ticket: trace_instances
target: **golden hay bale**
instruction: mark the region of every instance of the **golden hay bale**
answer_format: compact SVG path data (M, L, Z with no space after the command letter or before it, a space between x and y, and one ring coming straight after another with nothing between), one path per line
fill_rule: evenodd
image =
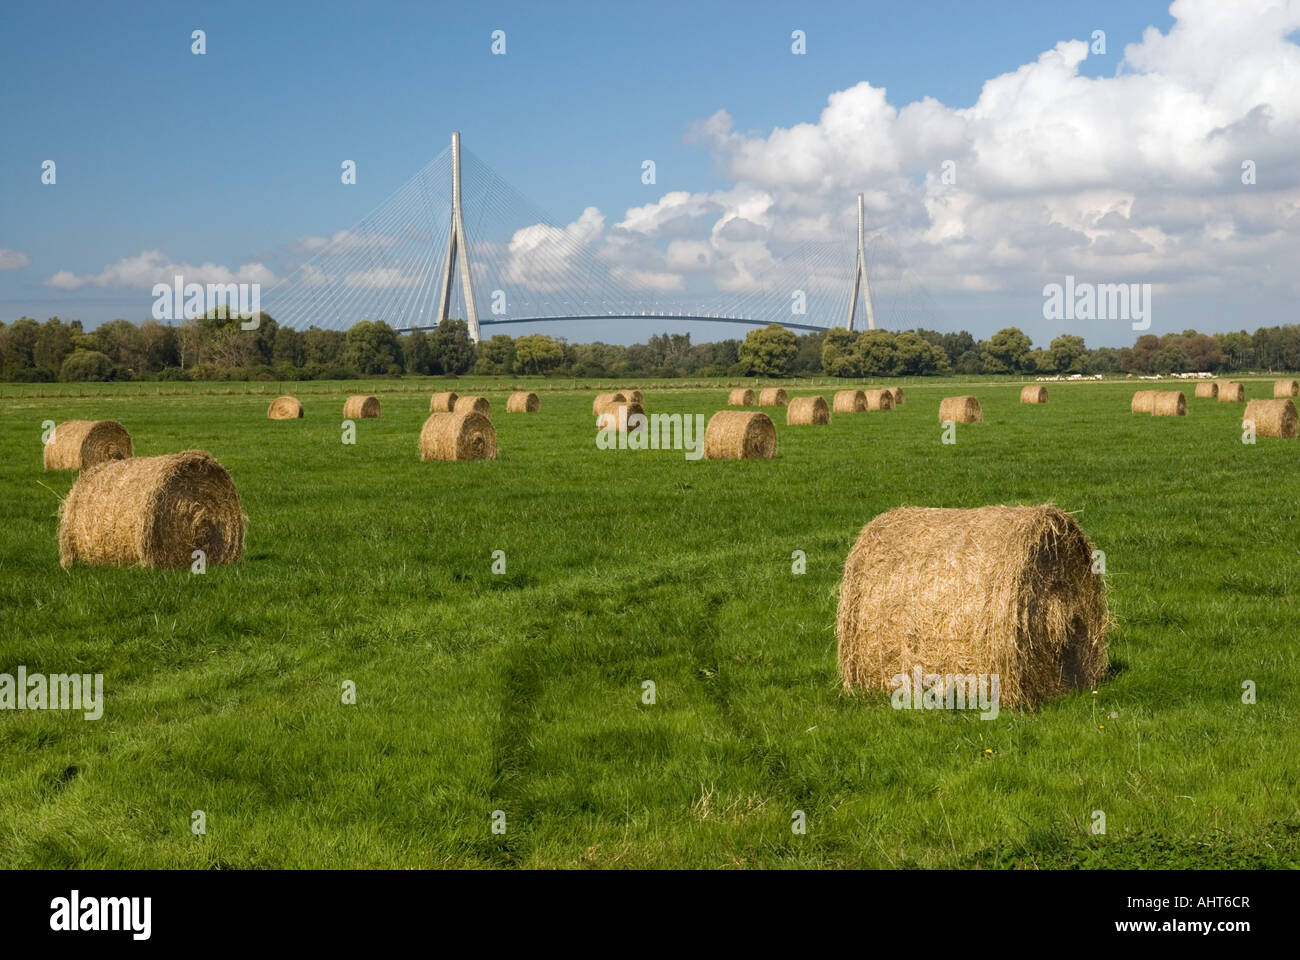
M833 399L833 408L835 413L850 413L863 412L867 410L865 393L861 390L842 390L835 393Z
M774 457L777 445L775 426L770 418L762 412L719 411L710 418L705 433L705 458L718 460L735 459L769 459Z
M484 396L457 396L452 412L459 413L470 411L479 413L486 417L490 418L491 412L490 402Z
M787 406L787 425L826 425L830 423L830 410L825 400L819 396L799 397L790 400Z
M1021 404L1042 404L1048 402L1048 391L1044 386L1035 384L1036 385L1027 385L1022 388L1020 398Z
M1274 398L1278 398L1300 396L1300 381L1292 379L1290 380L1277 380L1274 384L1273 394Z
M1187 410L1187 403L1186 398L1182 391L1158 391L1155 396L1152 405L1152 416L1186 416Z
M627 401L642 404L643 402L643 393L638 389L629 389L625 388L619 391Z
M378 418L381 414L381 403L377 397L371 396L354 395L349 397L345 403L343 415L345 419L372 418Z
M194 563L193 551L203 550L206 563L232 563L242 556L246 519L235 486L225 469L205 451L190 450L175 454L104 462L82 473L61 506L59 535L60 563L64 568L76 563L157 568L185 567Z
M597 430L609 429L627 433L629 429L645 429L644 411L641 403L612 401L603 404L597 413ZM643 419L636 424L629 425L632 415L640 415Z
M453 412L458 396L454 391L443 392L435 393L431 396L430 407L430 412Z
M495 430L488 416L467 406L464 410L434 413L424 422L419 441L419 450L422 460L461 461L496 459L498 451Z
M894 408L901 405L905 402L904 392L901 387L893 387L890 391L892 394Z
M892 389L873 389L864 391L864 397L866 405L868 411L892 410L894 405L894 398Z
M514 413L525 413L538 412L540 408L540 399L536 393L528 392L514 392L509 397L507 403L507 412Z
M1220 384L1217 398L1219 402L1245 402L1246 398L1244 385L1237 382L1225 382Z
M729 395L728 404L732 406L751 406L756 404L756 395L752 389L739 388L731 390Z
M767 388L760 391L759 398L759 406L785 406L787 402L787 392L782 388Z
M628 398L622 392L614 392L612 393L602 393L597 395L593 401L592 411L593 415L599 415L604 407L610 403L619 403L626 402Z
M44 445L43 456L44 470L82 470L106 461L126 459L133 456L133 445L129 434L119 422L108 420L94 421L72 420L56 426L48 444Z
M1250 420L1254 423L1256 436L1290 439L1296 438L1300 425L1297 418L1297 408L1290 398L1276 398L1265 400L1259 399L1251 400L1247 403L1243 417L1243 425Z
M982 422L982 410L978 401L974 396L959 396L944 398L941 402L939 416L941 422L950 421L956 423Z
M1153 390L1142 390L1135 392L1131 401L1131 412L1136 413L1151 413L1153 407L1155 395L1161 391Z
M912 677L917 666L925 674L998 675L1001 705L1032 707L1067 690L1093 688L1107 668L1106 629L1109 623L1101 579L1092 572L1092 547L1073 517L1051 505L1037 506L994 506L972 509L901 507L878 515L862 529L846 561L837 616L838 656L844 689L893 689L897 675Z
M1195 392L1195 398L1208 398L1212 399L1217 397L1219 386L1216 382L1211 381L1196 383Z
M267 415L269 419L280 420L302 418L304 414L302 404L295 398L291 396L281 396L272 401L268 409Z

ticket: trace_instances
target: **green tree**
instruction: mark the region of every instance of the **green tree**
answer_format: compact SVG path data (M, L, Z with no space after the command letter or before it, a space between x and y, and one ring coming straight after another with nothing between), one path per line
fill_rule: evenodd
M923 337L918 332L906 331L896 336L895 346L897 355L896 364L896 371L898 375L923 376L949 372L950 362L944 350Z
M396 332L384 321L359 321L347 331L342 359L345 366L354 372L363 375L370 375L401 372L401 350Z
M34 318L24 317L5 328L3 341L0 345L5 379L16 379L25 371L35 369L34 351L40 332L40 326Z
M474 372L484 375L506 375L512 373L515 353L514 342L508 335L496 334L488 340L481 340L477 346L477 360Z
M854 345L854 353L861 376L894 376L899 374L901 370L897 337L893 332L877 329L865 331L860 334Z
M75 349L75 337L81 333L81 325L78 321L70 325L64 325L58 317L53 317L40 326L33 348L33 363L36 368L45 372L53 378L59 375L64 361Z
M514 343L514 360L515 368L525 373L538 374L558 366L562 360L563 354L559 344L549 337L539 334L534 334L518 338Z
M856 360L852 358L854 344L859 335L843 327L832 327L826 332L822 344L822 370L834 376L849 377L858 376Z
M428 375L440 372L435 369L433 355L426 332L419 330L412 330L401 338L401 345L405 372L409 374Z
M992 373L1012 373L1026 371L1029 355L1032 345L1031 339L1018 328L1010 327L999 331L989 340L982 343L980 353L983 366L986 371Z
M111 358L98 351L76 350L63 361L59 377L63 382L104 381L112 379L114 371L114 364Z
M1052 339L1047 352L1047 358L1049 363L1048 372L1071 374L1084 372L1088 352L1083 336L1064 334Z
M739 350L739 361L747 366L753 374L761 376L785 376L798 352L797 338L793 332L777 324L771 324L766 327L749 331Z
M473 367L476 357L474 345L469 336L468 326L465 321L457 319L447 319L440 322L436 328L428 334L432 366L435 372L450 375L457 375L467 372Z

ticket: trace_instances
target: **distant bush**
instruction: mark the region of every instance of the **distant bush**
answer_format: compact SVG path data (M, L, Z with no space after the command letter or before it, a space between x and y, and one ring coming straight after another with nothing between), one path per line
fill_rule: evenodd
M113 379L114 365L111 359L103 353L96 351L79 349L68 355L61 366L60 379L65 382L105 381Z

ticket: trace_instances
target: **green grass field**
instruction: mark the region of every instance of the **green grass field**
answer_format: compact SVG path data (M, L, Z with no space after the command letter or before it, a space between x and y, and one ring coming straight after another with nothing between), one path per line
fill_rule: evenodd
M590 406L597 384L543 390L540 414L505 414L506 382L458 382L455 390L489 395L502 456L493 463L421 463L415 447L434 381L300 384L306 419L271 423L264 413L275 384L6 387L0 463L0 672L104 673L104 718L54 711L0 712L0 867L1294 867L1300 860L1296 591L1300 559L1299 441L1241 442L1241 405L1191 399L1185 420L1129 414L1134 383L1052 384L1048 406L1021 406L1016 383L907 383L907 403L894 412L835 416L830 427L788 427L777 410L778 456L770 462L690 462L678 451L598 451ZM1112 673L1099 689L986 722L973 713L892 710L885 694L844 697L837 678L834 626L841 566L862 524L895 505L966 506L1050 501L1073 513L1107 561ZM206 448L231 472L249 519L245 559L207 572L58 567L56 510L74 475L41 472L41 422L76 418L118 418L133 435L137 456ZM647 411L711 414L725 403L725 387L679 390L645 381ZM940 444L939 398L964 391L979 395L986 422L958 427L955 445ZM357 423L357 444L341 444L341 400L350 392L379 392L384 417ZM1089 833L1093 810L1105 811L1106 834ZM792 574L792 551L806 552L807 574ZM806 812L807 834L791 832L794 810ZM1271 396L1270 383L1250 381L1249 397ZM1245 680L1257 684L1257 704L1241 702ZM205 811L206 834L190 831L194 810ZM344 681L356 683L357 704L342 703ZM492 573L493 551L505 552L506 573ZM642 703L644 680L655 682L656 703ZM491 831L496 810L505 812L505 834Z

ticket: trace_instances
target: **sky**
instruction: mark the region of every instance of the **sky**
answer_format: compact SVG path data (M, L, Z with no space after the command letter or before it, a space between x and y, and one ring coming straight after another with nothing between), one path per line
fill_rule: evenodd
M7 74L0 103L0 320L57 315L92 326L112 318L148 319L154 284L183 268L188 279L278 281L291 275L315 241L356 225L445 147L451 132L558 225L582 224L581 238L599 258L666 288L686 274L737 292L776 239L839 237L852 218L855 193L866 193L872 255L882 256L881 298L892 281L915 290L925 326L986 335L1016 324L1042 345L1061 332L1083 333L1091 346L1130 344L1136 334L1128 317L1049 319L1043 290L1049 283L1150 284L1150 332L1236 329L1295 322L1300 273L1300 0L1054 3L493 3L75 3L7 1L0 15L0 52ZM744 327L659 321L577 321L535 327L577 341L635 342L661 330L689 331L696 341L738 336ZM356 184L340 183L341 161L356 162ZM506 55L491 53L494 30L505 31ZM192 53L192 31L204 30L206 54ZM656 183L642 182L643 160L655 160ZM792 52L794 30L805 32L806 53ZM53 160L55 183L42 183L43 163Z

